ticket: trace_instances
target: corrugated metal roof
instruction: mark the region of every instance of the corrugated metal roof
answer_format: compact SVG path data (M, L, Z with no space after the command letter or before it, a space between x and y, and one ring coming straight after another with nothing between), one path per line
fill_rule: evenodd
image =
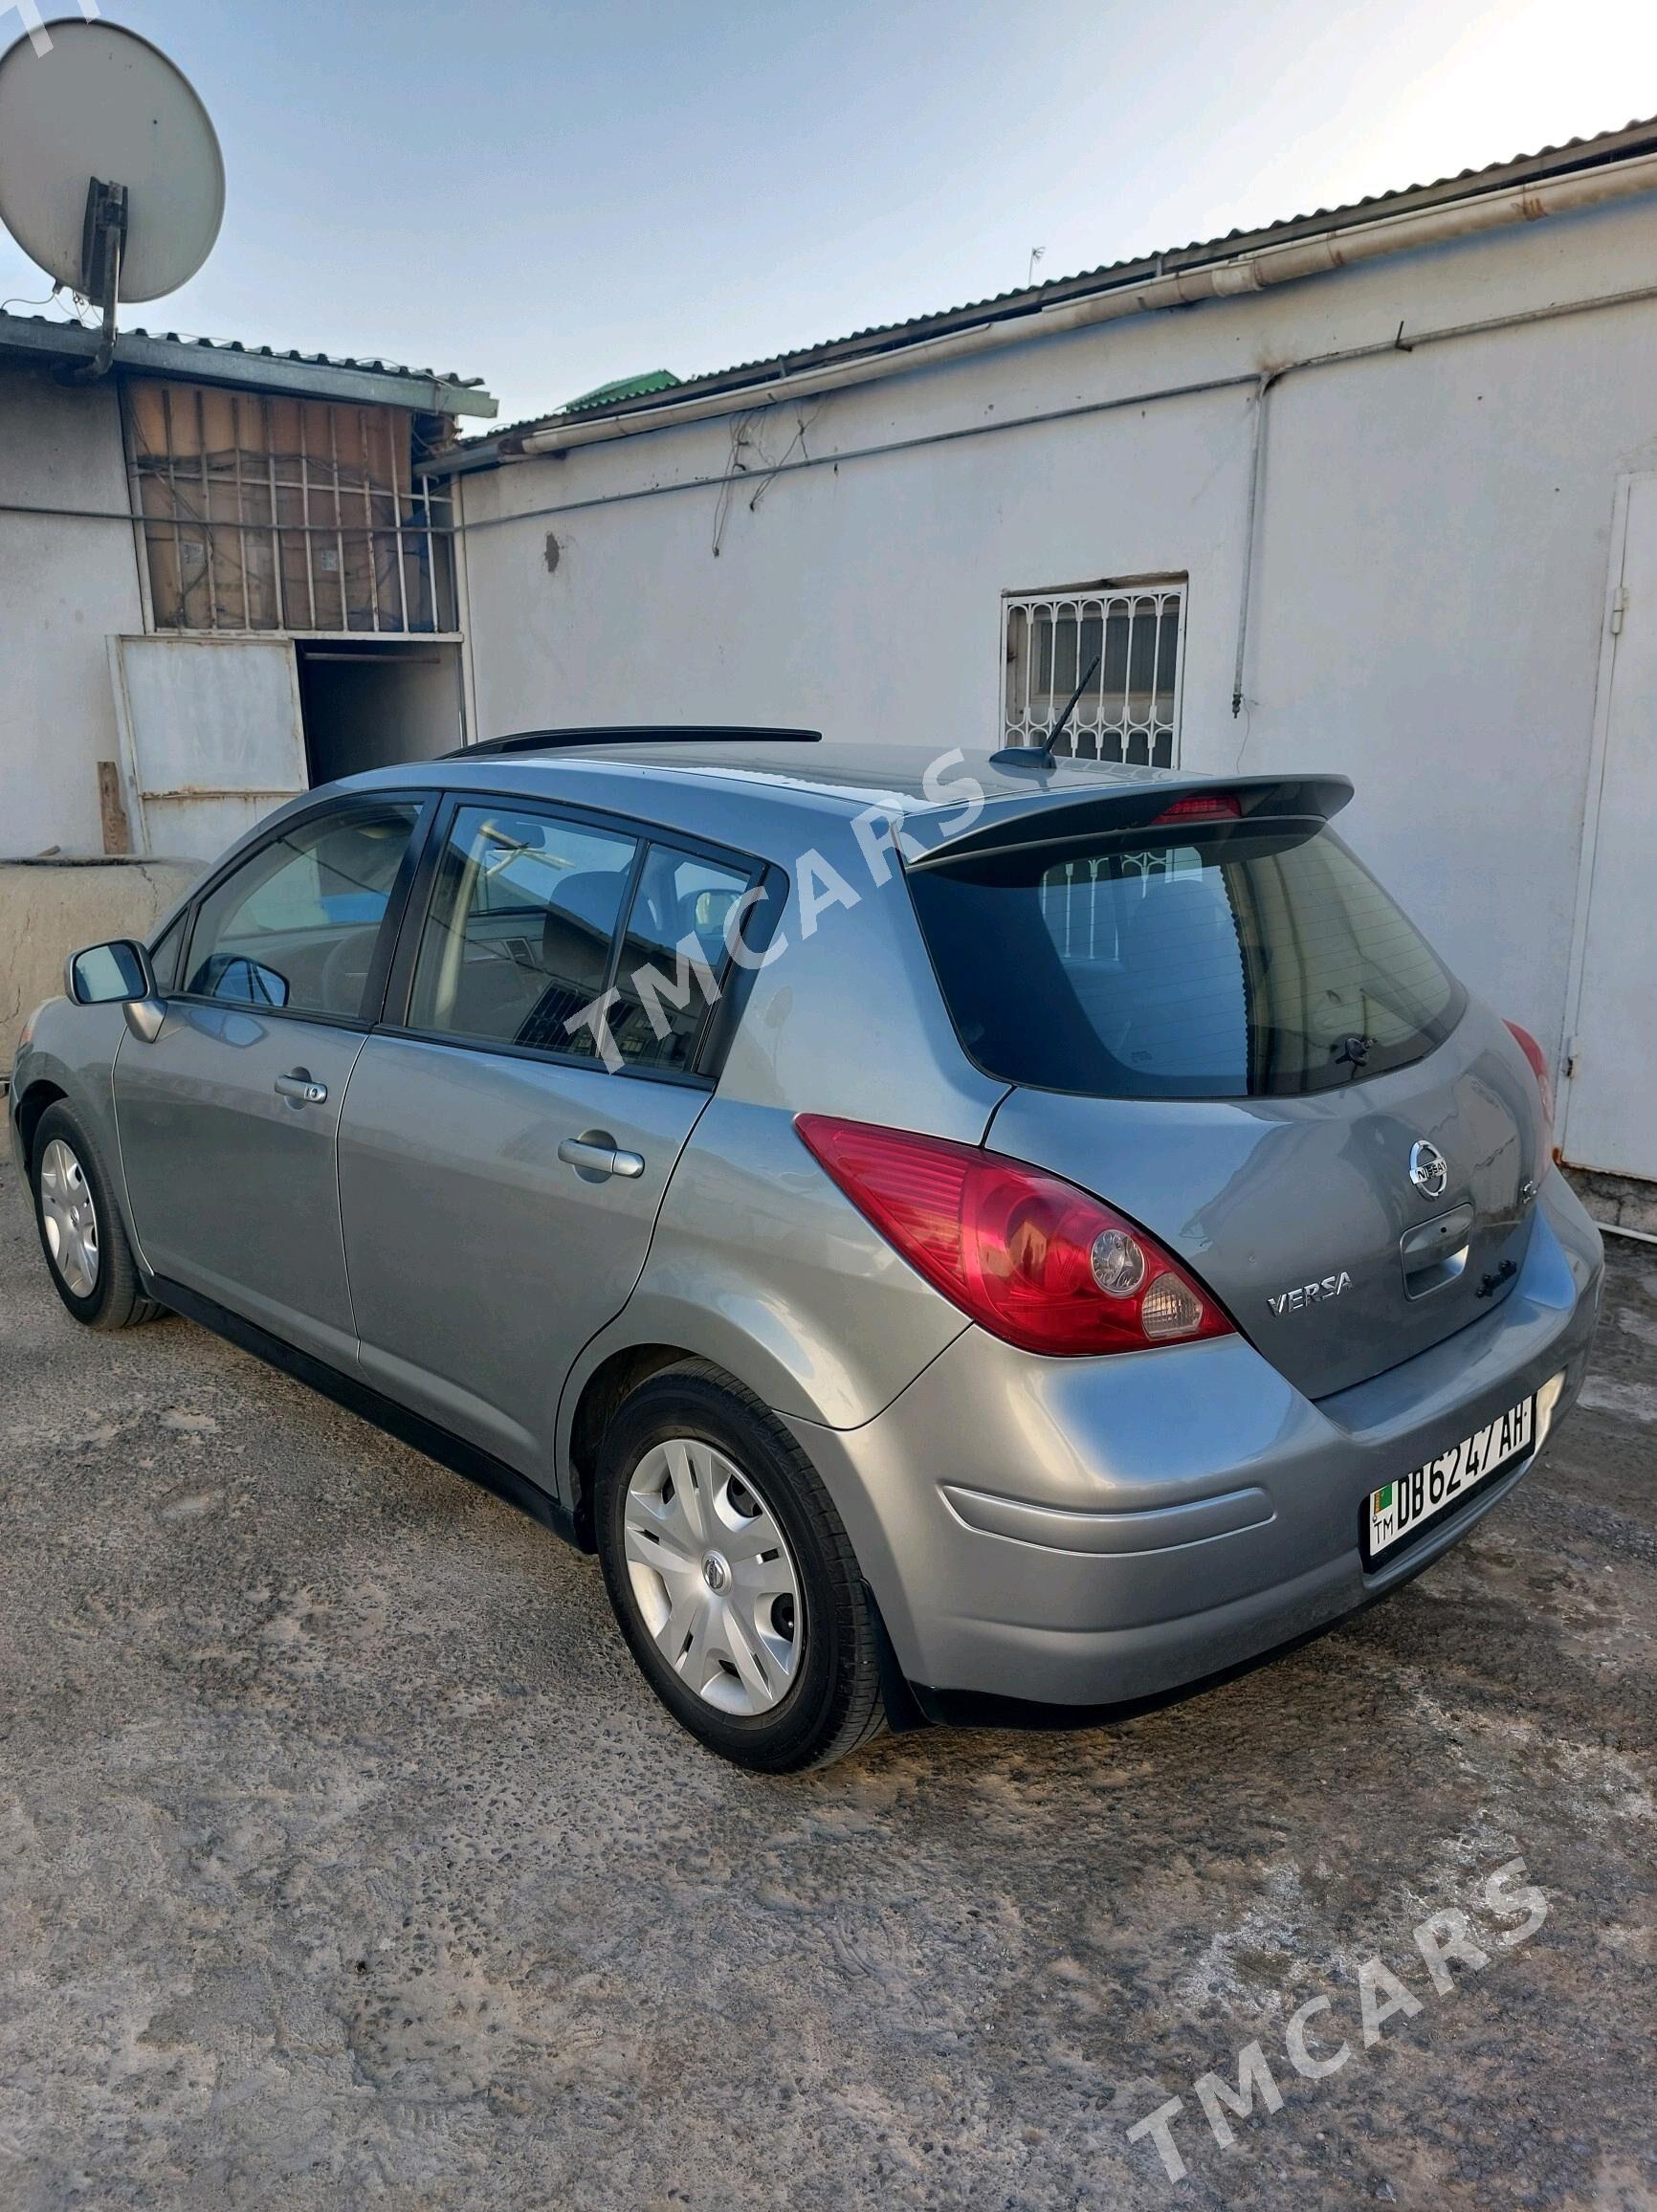
M312 396L329 396L324 387L336 387L338 397L395 400L423 411L488 417L497 412L497 401L482 388L481 380L370 358L346 358L133 327L120 332L116 351L116 367L279 391L298 390ZM0 312L0 351L75 359L95 351L99 333L79 322ZM398 389L366 391L365 383Z
M618 402L644 397L679 387L681 380L670 370L658 369L608 382L567 402L560 411L565 413L583 412Z
M761 387L781 376L856 355L897 350L960 327L1031 315L1059 302L1238 255L1269 243L1372 221L1378 216L1472 198L1512 186L1578 170L1657 149L1657 117L1427 183L1417 184L1281 220L1253 231L1233 230L1224 236L1117 262L888 325L872 326L840 338L687 379L664 395L664 406L726 388ZM496 452L508 453L528 433L554 426L574 410L566 407L465 441L451 455L475 465ZM601 404L582 404L585 421L608 411L646 412L636 396L619 395Z

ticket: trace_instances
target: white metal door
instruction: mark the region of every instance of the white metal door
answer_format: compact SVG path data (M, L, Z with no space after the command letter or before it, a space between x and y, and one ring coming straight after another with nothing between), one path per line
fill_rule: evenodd
M1626 478L1619 489L1593 774L1586 825L1585 908L1577 953L1570 1083L1563 1144L1566 1159L1584 1168L1657 1180L1657 475Z
M282 638L115 636L110 641L112 675L135 836L139 851L159 856L210 859L283 801L308 787L308 780L299 689L293 644Z

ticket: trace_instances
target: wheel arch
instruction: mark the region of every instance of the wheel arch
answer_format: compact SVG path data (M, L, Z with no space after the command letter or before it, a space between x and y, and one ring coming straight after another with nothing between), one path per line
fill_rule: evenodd
M17 1121L26 1165L32 1168L35 1137L40 1121L51 1105L59 1102L71 1102L63 1088L45 1077L33 1080L23 1094L17 1106Z
M699 1355L683 1345L662 1342L645 1342L623 1346L603 1357L581 1382L570 1408L569 1423L563 1454L567 1503L580 1547L590 1552L596 1548L590 1503L603 1433L627 1397L652 1375Z

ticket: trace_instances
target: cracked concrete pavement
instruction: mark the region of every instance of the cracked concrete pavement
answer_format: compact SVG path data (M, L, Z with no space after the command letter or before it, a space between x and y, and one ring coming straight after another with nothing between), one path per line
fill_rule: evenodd
M611 1627L595 1567L497 1502L181 1320L106 1338L78 1331L52 1296L9 1166L0 1187L0 2206L308 2207L1151 2206L1657 2207L1657 1797L1652 1666L1657 1619L1657 1251L1619 1246L1588 1398L1514 1496L1402 1595L1299 1651L1210 1692L1107 1731L908 1734L828 1773L778 1783L704 1756L653 1703ZM1214 2138L1193 2083L1257 2039L1284 2100ZM1486 1966L1449 1965L1438 1993L1411 1933L1433 1908L1469 1901ZM1482 1902L1486 1876L1520 1857L1548 1912L1527 1941ZM1415 2001L1362 2043L1356 1976L1377 1956ZM1301 2078L1284 2056L1289 2016L1321 1992L1313 2046L1351 2056L1326 2078ZM1129 2126L1178 2094L1179 2183Z

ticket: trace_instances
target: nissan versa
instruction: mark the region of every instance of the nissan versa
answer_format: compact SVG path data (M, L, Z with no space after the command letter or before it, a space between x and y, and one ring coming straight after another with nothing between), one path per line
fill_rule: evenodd
M597 1551L621 1629L658 1697L709 1747L774 1772L831 1760L900 1717L1133 1701L1192 1682L1304 1635L1413 1577L1519 1481L1581 1384L1602 1286L1601 1240L1553 1162L1545 1061L1532 1039L1469 997L1328 825L1351 788L1335 776L1220 779L1098 763L821 744L803 732L546 733L358 778L293 802L244 838L153 939L87 950L23 1033L9 1112L55 1289L78 1320L107 1331L174 1309L283 1366Z

